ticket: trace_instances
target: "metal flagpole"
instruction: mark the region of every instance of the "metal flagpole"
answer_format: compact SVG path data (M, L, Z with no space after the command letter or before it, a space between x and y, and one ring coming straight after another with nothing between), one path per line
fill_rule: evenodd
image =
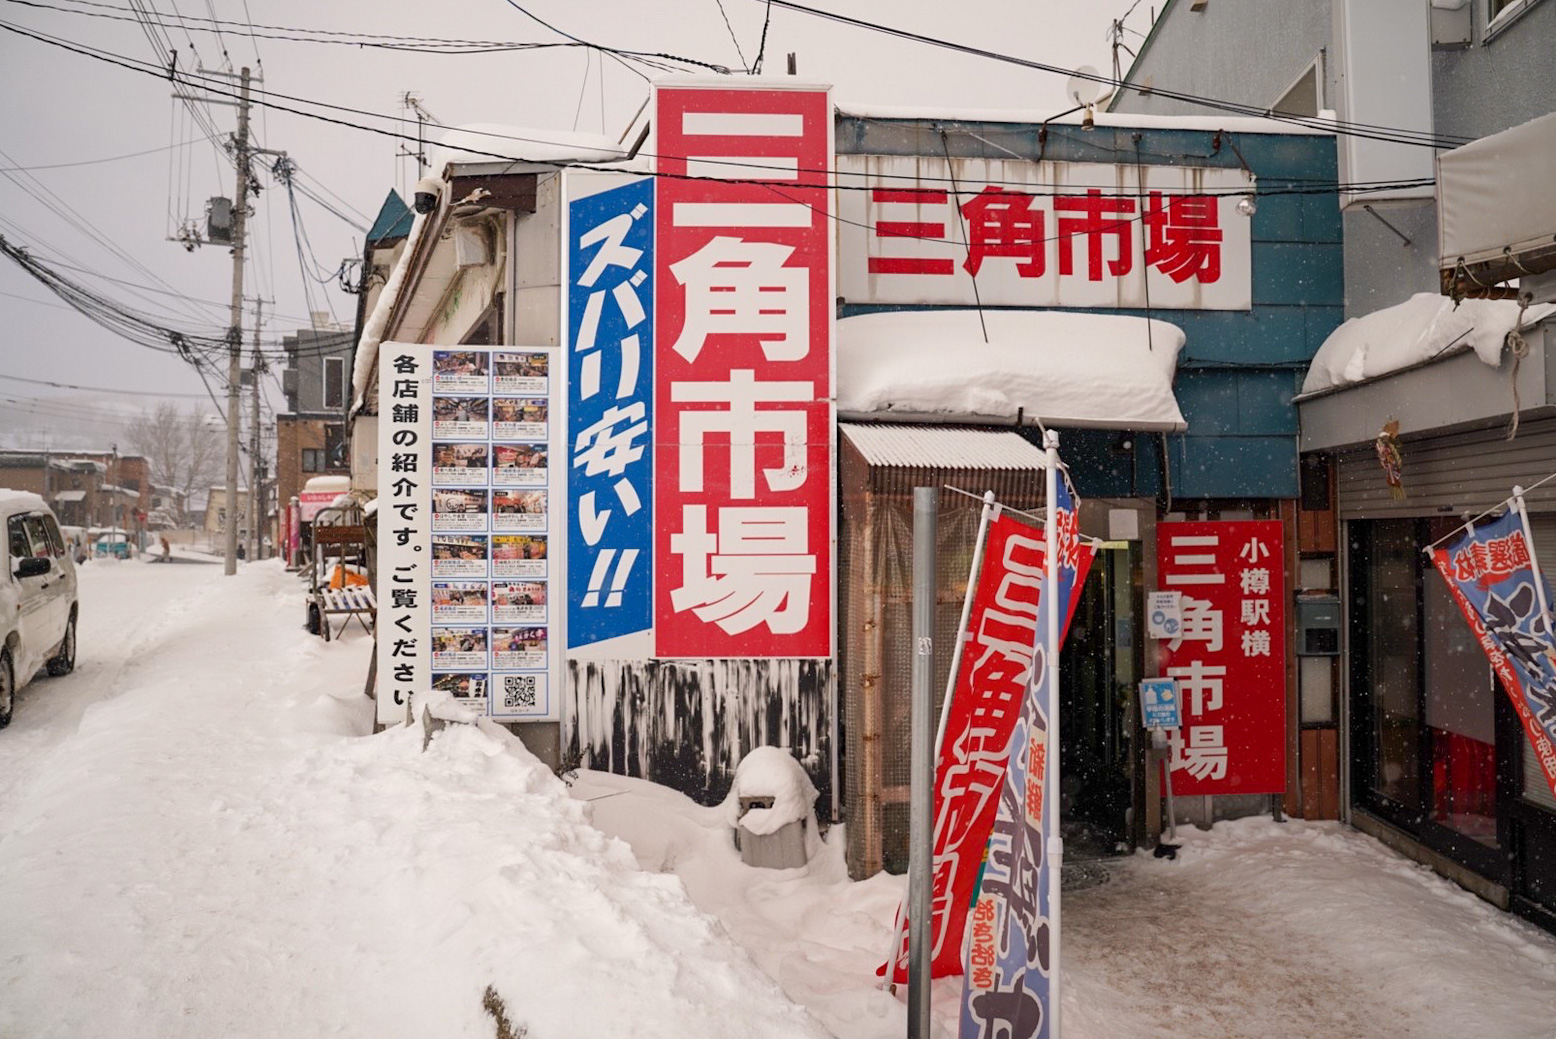
M944 697L939 716L930 767L936 770L948 723L948 716L965 644L969 638L968 627L972 603L980 575L988 528L992 518L1000 512L992 490L985 492L965 596ZM893 987L905 922L900 905L892 932L891 944L886 961L888 965L882 987L889 990Z
M933 638L936 591L936 533L939 490L933 487L914 487L912 620L915 649L911 671L911 746L909 908L910 945L908 1027L908 1039L930 1039L931 942L931 883L934 763L931 752L932 734L930 728L933 669ZM895 960L889 962L889 970L894 973Z
M1044 806L1052 814L1053 826L1045 848L1049 878L1050 975L1049 983L1049 1038L1059 1039L1061 1032L1061 875L1063 840L1060 830L1059 768L1060 760L1059 721L1059 649L1060 615L1064 606L1060 600L1057 509L1058 469L1058 436L1055 430L1045 430L1044 441L1047 458L1045 487L1046 547L1044 596L1048 598L1047 621L1047 648L1048 690Z
M1538 563L1532 530L1525 503L1523 486L1514 485L1512 499L1519 514L1524 531L1532 569L1534 576L1534 583L1542 617L1545 622L1548 639L1556 646L1556 632L1546 592L1543 576Z

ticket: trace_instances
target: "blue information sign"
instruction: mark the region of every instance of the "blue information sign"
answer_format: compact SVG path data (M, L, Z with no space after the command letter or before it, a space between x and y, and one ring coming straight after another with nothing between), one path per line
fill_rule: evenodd
M1144 679L1140 684L1140 696L1144 727L1148 729L1175 729L1181 727L1181 707L1177 680L1169 678Z

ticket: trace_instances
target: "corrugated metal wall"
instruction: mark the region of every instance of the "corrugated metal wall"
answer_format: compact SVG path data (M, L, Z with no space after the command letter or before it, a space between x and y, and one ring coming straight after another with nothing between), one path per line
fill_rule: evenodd
M1041 505L1042 470L952 470L928 467L868 467L853 443L841 439L842 513L839 535L839 663L845 732L842 741L850 874L859 879L884 869L901 873L907 865L910 709L913 488L954 486L976 494L992 489L1000 502L1017 508L1036 509ZM981 505L976 498L943 490L937 532L937 603L935 611L935 712L938 717L963 603Z
M1434 514L1453 515L1476 514L1509 496L1515 483L1527 487L1556 470L1556 417L1522 422L1515 439L1508 442L1504 426L1401 442L1404 499L1392 498L1373 445L1339 453L1337 494L1342 520L1410 517ZM1556 480L1531 492L1527 500L1531 511L1556 511Z

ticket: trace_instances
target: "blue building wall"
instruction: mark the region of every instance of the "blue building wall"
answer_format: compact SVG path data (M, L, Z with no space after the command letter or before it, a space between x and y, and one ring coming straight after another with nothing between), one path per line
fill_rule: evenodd
M1037 125L921 119L887 119L840 115L836 131L837 153L1002 158L1020 157L1073 162L1240 167L1244 160L1258 182L1258 210L1252 218L1252 309L1247 312L1107 309L1094 312L1154 317L1179 325L1187 334L1174 388L1188 425L1187 433L1166 436L1092 430L1067 430L1060 440L1083 495L1171 495L1175 498L1289 498L1297 496L1297 413L1291 401L1318 346L1343 321L1344 285L1340 211L1332 186L1337 180L1337 150L1331 136L1304 134L1230 134L1208 129L1049 126L1043 143ZM844 302L838 316L909 308ZM1162 481L1162 457L1167 458L1170 481Z

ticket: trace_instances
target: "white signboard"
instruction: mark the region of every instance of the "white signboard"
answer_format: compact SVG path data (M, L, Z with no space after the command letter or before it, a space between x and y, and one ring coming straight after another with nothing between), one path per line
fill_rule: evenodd
M1147 611L1149 637L1157 639L1174 639L1180 637L1182 630L1181 592L1175 591L1153 591L1148 594Z
M554 459L560 430L553 412L564 398L553 347L443 347L388 343L381 346L379 565L380 602L379 721L403 722L411 693L438 688L479 713L503 720L556 720L562 621L558 610L561 566L556 553L562 523L552 509L566 498Z
M917 156L839 155L839 292L847 302L1042 307L1251 310L1251 220L1237 211L1237 202L1254 189L1252 176L1240 169L1175 166L1145 166Z

